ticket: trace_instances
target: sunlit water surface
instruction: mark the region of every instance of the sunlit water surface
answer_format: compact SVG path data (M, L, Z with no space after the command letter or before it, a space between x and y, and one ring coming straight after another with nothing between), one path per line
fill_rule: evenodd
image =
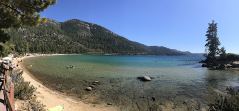
M239 86L239 71L221 71L209 70L200 66L202 65L197 62L203 59L202 55L176 56L108 56L86 55L62 55L60 56L50 56L30 58L24 61L25 67L38 79L48 86L64 92L68 92L73 93L77 96L83 98L82 95L96 95L99 99L119 105L127 105L127 101L135 102L134 101L144 104L149 98L153 98L154 102L171 101L178 103L182 103L188 99L194 99L201 103L207 103L211 99L210 96L215 90L224 91L227 86ZM84 91L85 87L89 86L94 81L101 81L100 85L96 86L92 92ZM146 75L155 78L149 82L144 82L137 80L137 77ZM68 68L69 66L73 66L73 68Z

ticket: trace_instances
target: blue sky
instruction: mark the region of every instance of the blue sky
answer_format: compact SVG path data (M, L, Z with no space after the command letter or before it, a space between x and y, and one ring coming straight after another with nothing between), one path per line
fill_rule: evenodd
M198 52L204 52L205 37L205 33L208 27L208 23L214 20L218 23L219 38L222 44L227 50L228 52L239 53L239 0L58 0L56 4L50 7L40 14L41 16L57 20L58 21L63 21L75 18L89 22L95 23L105 27L116 33L134 41L149 45L165 46L171 48L185 51Z

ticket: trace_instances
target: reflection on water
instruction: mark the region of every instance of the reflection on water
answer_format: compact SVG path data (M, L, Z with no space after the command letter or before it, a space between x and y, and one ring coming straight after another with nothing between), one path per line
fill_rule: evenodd
M59 90L65 91L72 90L70 91L79 95L77 96L88 95L93 95L97 96L99 100L105 100L106 102L110 102L120 106L129 106L134 109L136 109L145 105L152 106L156 104L159 105L166 101L173 101L176 105L185 103L185 100L193 99L200 103L205 104L212 98L208 97L212 94L214 89L224 91L227 86L238 85L239 73L235 71L219 71L209 70L200 67L198 63L203 57L199 55L183 56L100 56L78 55L66 55L64 56L40 57L27 59L24 63L31 72L33 72L36 77L45 83ZM90 85L94 80L100 81L102 85L95 86L95 90L89 93L84 91L84 88ZM136 80L137 76L148 75L155 78L151 81L146 83ZM70 65L74 68L65 68ZM84 96L85 98L90 96Z

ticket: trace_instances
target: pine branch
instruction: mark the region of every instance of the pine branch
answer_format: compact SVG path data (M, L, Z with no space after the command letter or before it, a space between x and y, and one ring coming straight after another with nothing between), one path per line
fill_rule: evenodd
M11 6L2 2L0 2L0 5L4 6L10 9L16 13L22 16L26 16L23 14L22 13L22 12Z

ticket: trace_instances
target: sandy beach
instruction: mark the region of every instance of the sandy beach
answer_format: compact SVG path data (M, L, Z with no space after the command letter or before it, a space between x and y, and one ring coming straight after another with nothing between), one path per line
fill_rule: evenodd
M20 63L18 67L19 68L23 70L23 75L22 75L25 81L29 81L31 85L32 85L37 88L35 95L36 95L37 99L38 100L46 106L45 108L47 109L60 105L64 106L64 111L117 111L118 109L116 107L110 106L106 104L102 103L103 104L95 104L85 103L80 100L73 97L66 96L65 94L52 90L41 84L40 81L36 80L36 78L34 78L32 74L29 73L24 67L22 63ZM15 64L18 60L23 60L31 57L44 56L53 56L51 55L32 55L28 56L25 56L14 60ZM16 109L20 107L21 101L17 100L15 104L16 108Z

